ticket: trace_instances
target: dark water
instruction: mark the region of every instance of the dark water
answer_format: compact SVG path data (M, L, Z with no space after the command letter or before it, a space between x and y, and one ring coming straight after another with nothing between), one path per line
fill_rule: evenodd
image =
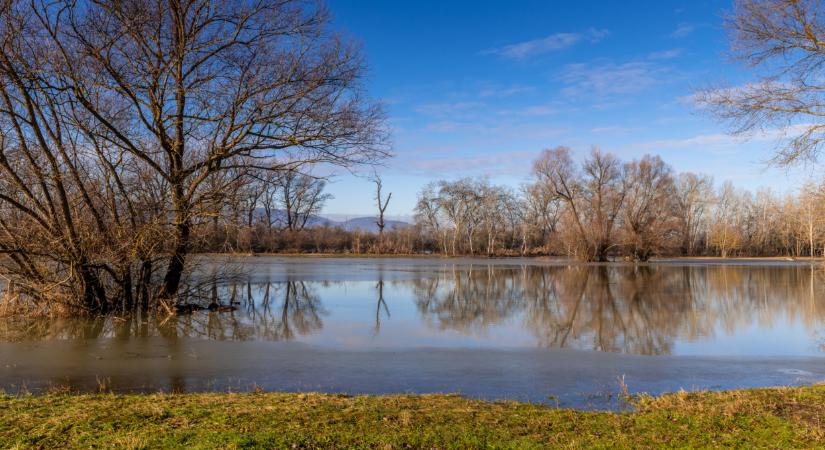
M305 390L354 393L455 392L481 398L547 401L564 405L601 408L615 406L621 377L632 392L658 393L683 389L715 389L812 383L825 380L825 270L817 265L778 262L738 264L668 262L646 265L568 265L542 260L293 258L262 257L204 262L199 276L207 281L213 273L237 273L230 281L203 284L191 299L237 302L237 311L170 317L0 321L0 387L12 392L62 386L91 391L101 385L120 391L156 391L247 390L257 386L269 390Z

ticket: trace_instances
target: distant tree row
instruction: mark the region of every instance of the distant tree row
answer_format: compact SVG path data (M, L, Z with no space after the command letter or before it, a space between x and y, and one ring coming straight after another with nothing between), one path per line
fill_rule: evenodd
M560 147L544 151L534 164L532 179L517 191L491 185L484 178L434 182L421 192L416 210L417 223L432 237L433 248L445 253L526 254L569 255L585 261L604 261L617 257L645 261L654 256L689 255L716 255L723 256L820 255L825 244L822 198L825 192L821 186L806 185L794 196L779 197L768 190L761 190L755 194L736 188L728 182L717 188L709 176L690 173L677 174L659 156L648 156L624 164L611 154L595 149L578 165L568 148Z
M484 178L433 181L420 191L415 209L415 223L408 227L376 231L349 231L319 224L316 216L329 196L323 193L325 180L296 173L272 180L258 179L236 192L237 200L223 204L231 210L214 215L224 220L202 230L200 251L375 253L435 253L447 255L547 255L568 256L587 261L629 260L644 261L656 256L821 256L825 245L825 186L806 184L793 195L781 196L765 189L753 193L733 186L729 181L717 187L710 176L691 173L677 173L659 157L650 155L624 163L611 154L594 149L578 164L569 148L560 147L543 151L533 165L531 176L519 189L496 185ZM376 224L381 221L381 203L376 210Z

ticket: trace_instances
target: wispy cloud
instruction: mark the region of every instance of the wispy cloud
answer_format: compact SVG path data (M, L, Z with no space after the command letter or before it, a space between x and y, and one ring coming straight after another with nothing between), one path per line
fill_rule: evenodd
M453 132L459 130L462 126L462 124L458 122L446 120L429 123L425 126L425 130L431 132L442 133L446 133Z
M811 125L802 123L784 127L766 129L745 135L738 135L723 133L714 133L700 134L684 138L652 141L641 144L640 148L661 149L695 148L714 149L724 149L737 148L747 142L759 142L780 141L788 137L796 134Z
M550 115L559 113L562 109L562 105L555 103L543 103L545 104L540 104L517 106L508 107L496 109L493 113L499 116L538 117Z
M417 106L415 110L420 113L437 117L443 117L459 115L465 115L473 112L485 107L485 103L474 101L461 101L457 102L429 103Z
M692 106L697 108L701 108L716 100L722 100L728 98L750 98L761 95L766 91L770 91L782 89L790 89L790 84L779 81L764 81L762 82L749 82L737 85L731 85L705 89L686 95L677 97L676 101L682 104Z
M623 94L639 92L659 83L661 76L669 70L649 62L628 62L619 64L610 63L604 64L570 64L564 68L558 78L568 86L561 90L568 95L575 95L590 94L600 96L615 94Z
M633 131L638 131L641 129L638 127L612 126L604 126L600 127L597 127L590 129L590 132L594 134L616 134L625 133Z
M661 51L653 52L648 55L648 59L655 60L663 60L672 59L677 57L681 55L683 51L681 48L670 49Z
M482 87L478 94L479 97L484 98L492 97L493 98L503 98L525 93L532 92L536 89L531 86L526 86L517 84L504 86L496 85L488 85Z
M430 122L423 126L422 130L426 132L450 134L469 141L476 140L485 144L489 144L493 141L505 141L517 139L525 140L530 139L551 139L556 138L565 133L568 129L550 125L540 119L543 114L532 114L538 120L532 121L525 121L526 114L521 114L521 118L517 118L515 114L510 114L511 118L503 117L499 115L470 120L445 120Z
M610 32L608 29L597 29L592 27L587 30L587 35L591 43L596 43L600 41L605 37L609 36Z
M514 112L518 115L531 116L540 116L554 114L560 111L558 109L551 106L545 105L536 105L532 106L528 106Z
M697 25L689 23L683 22L678 25L675 30L671 33L671 37L676 38L681 38L685 37L689 35L697 29Z
M493 54L504 58L521 60L532 56L565 49L583 41L587 41L594 43L599 41L609 35L609 31L605 29L590 28L585 32L577 32L557 33L541 38L521 42L507 45L483 51L482 54Z
M679 139L672 139L651 141L642 144L639 148L656 149L696 148L720 148L725 147L738 146L745 142L746 138L739 136L735 136L723 133L711 133L709 134L701 134Z
M453 175L459 173L463 175L487 175L522 174L528 170L532 161L536 155L536 151L506 151L489 154L460 156L461 155L425 159L417 158L403 161L404 173L423 174L428 176L448 174Z

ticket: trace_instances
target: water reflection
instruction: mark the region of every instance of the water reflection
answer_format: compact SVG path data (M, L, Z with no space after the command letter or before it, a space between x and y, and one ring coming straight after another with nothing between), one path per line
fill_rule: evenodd
M435 336L444 343L459 335L465 339L484 336L495 330L501 335L524 335L533 346L651 355L675 354L678 343L703 342L712 346L719 338L750 330L796 334L801 330L816 349L816 332L824 327L825 305L822 270L812 266L704 266L696 265L558 266L473 264L465 265L438 264L410 279L392 277L386 282L384 273L395 269L382 267L377 280L366 282L289 280L273 282L235 282L212 285L208 296L239 307L233 312L198 312L187 315L161 317L152 315L147 317L0 321L0 337L10 340L77 339L159 337L170 340L185 338L282 341L301 340L325 335L328 341L374 342L389 333L403 333L404 345L415 347L422 336ZM355 338L368 333L373 340Z
M778 321L790 320L812 330L822 325L825 308L822 293L822 272L812 267L786 267L614 266L526 267L498 270L490 265L477 269L455 270L440 277L414 280L417 307L428 322L442 329L454 329L465 333L481 331L510 317L521 316L525 327L535 335L540 346L642 354L670 354L676 339L691 341L711 338L720 331L731 333L755 323L762 328L775 327Z
M38 317L21 320L6 319L0 322L0 338L9 341L32 340L115 338L119 340L134 337L152 337L159 336L167 339L186 338L204 338L214 340L268 340L272 341L293 340L298 335L307 335L321 329L323 325L321 317L326 314L319 296L314 290L311 282L297 281L274 283L214 285L214 297L228 299L225 303L240 305L237 310L229 312L205 311L198 313L165 316L152 314L142 317L138 315L125 317L103 316L84 318L61 318L55 319Z

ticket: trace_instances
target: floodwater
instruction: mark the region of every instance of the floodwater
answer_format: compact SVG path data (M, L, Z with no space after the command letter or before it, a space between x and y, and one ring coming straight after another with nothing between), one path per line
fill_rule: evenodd
M584 408L616 408L621 379L632 393L809 384L825 380L825 269L818 264L777 261L665 261L642 265L623 264L589 265L539 259L490 259L270 257L224 258L204 258L186 301L237 303L235 312L200 312L172 317L0 320L0 388L13 392L65 387L79 390L152 391L250 390L313 391L359 394L447 392L488 399L516 399Z

